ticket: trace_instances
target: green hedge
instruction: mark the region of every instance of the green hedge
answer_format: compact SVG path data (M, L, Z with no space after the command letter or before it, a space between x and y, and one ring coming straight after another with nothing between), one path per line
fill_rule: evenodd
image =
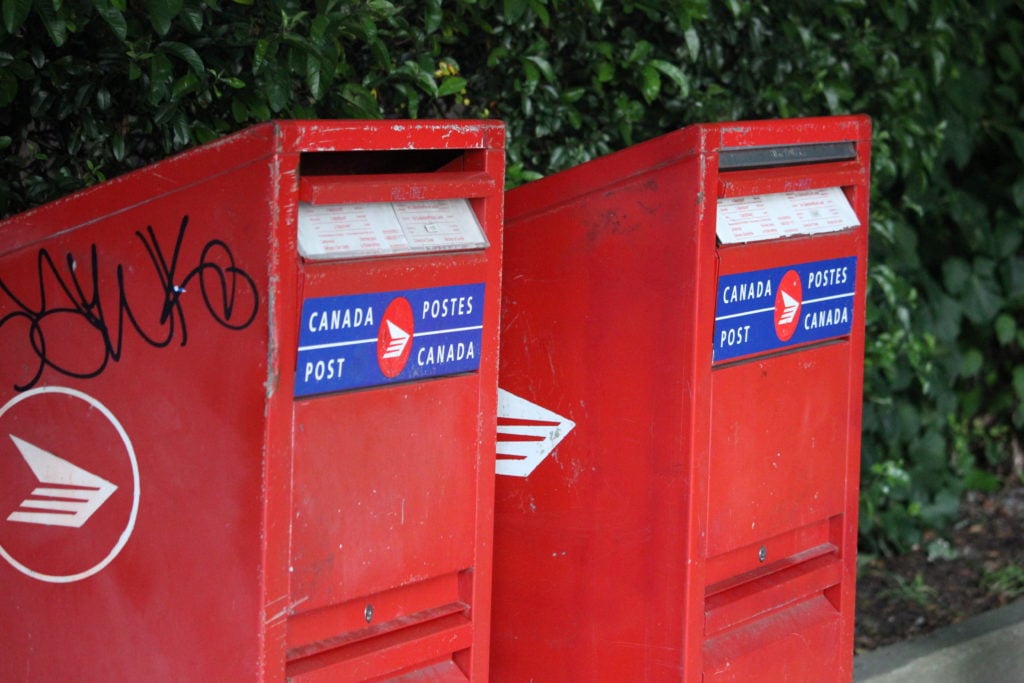
M510 186L556 171L693 122L865 112L874 118L871 280L863 455L862 542L868 551L900 551L920 541L922 530L945 528L965 487L993 488L1020 474L1020 437L1024 422L1024 260L1022 254L1024 195L1024 95L1024 11L1018 0L943 0L872 3L862 0L767 2L688 0L425 0L407 1L0 0L0 214L10 214L270 117L495 117L507 121Z

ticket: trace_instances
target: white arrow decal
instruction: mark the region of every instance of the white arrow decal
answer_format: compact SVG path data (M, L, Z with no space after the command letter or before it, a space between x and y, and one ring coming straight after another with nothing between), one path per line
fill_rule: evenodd
M789 294L784 290L780 290L784 303L783 312L778 321L778 325L785 325L791 323L795 317L800 307L800 302Z
M7 517L8 521L46 525L79 528L91 517L116 490L117 486L63 459L13 435L9 435L40 484L50 485L35 488L29 497L22 501L18 509Z
M499 388L498 397L496 473L500 475L523 477L529 476L575 426L574 422L518 396Z
M401 356L410 338L410 334L387 319L386 323L388 326L390 341L385 352L381 358L396 358Z

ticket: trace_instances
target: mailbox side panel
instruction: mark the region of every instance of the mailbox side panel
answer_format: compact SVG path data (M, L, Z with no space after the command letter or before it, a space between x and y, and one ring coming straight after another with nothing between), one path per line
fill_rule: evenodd
M699 191L704 169L692 135L684 132L508 193L500 387L534 406L508 419L498 429L524 440L554 428L560 416L576 425L532 471L497 479L493 675L495 681L548 680L680 680L688 650L699 648L701 582L696 557L701 541L703 487L707 431L695 417L709 374L696 372L702 352L698 339L710 333L710 310L699 305L713 276L713 242L697 228L702 207ZM557 416L536 413L537 406Z
M274 175L270 129L263 127L222 144L185 155L1 224L4 243L0 264L0 519L0 579L6 589L0 612L5 634L0 650L0 680L255 680L261 676L263 619L261 594L264 406L268 371L267 261Z

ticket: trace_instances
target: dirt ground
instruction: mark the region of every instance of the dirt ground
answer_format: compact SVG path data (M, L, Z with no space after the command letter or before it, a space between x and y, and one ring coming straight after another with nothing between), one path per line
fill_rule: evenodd
M935 538L927 539L920 549L896 558L878 558L862 565L858 576L855 647L858 654L895 642L914 638L1024 597L1024 485L991 494L969 493L961 505L960 518L947 545Z

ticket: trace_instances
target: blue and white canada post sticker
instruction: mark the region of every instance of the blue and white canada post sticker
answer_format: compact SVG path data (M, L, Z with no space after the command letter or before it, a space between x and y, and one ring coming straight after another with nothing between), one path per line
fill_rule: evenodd
M303 302L294 394L299 397L474 371L479 368L483 325L484 283L477 283L412 290L369 293L307 299Z
M713 362L717 363L744 356L774 351L792 346L849 335L852 327L855 286L857 278L857 257L846 257L721 276L718 282L713 353Z

